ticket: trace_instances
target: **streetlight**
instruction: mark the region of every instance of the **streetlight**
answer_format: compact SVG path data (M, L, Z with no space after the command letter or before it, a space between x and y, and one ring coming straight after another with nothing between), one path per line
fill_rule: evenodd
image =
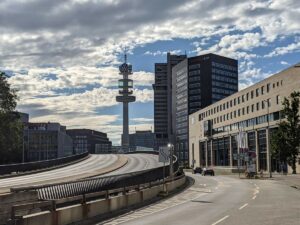
M269 126L270 128L269 115L269 104L270 106L269 101L270 100L269 98L265 100L262 101L267 103L267 120L268 126L267 124L268 138L268 144L269 160L269 168L268 168L269 170L270 178L272 178L272 164L271 166L272 161L271 157L272 157L271 153L270 144L270 131Z
M170 176L172 180L173 178L173 156L174 152L173 154L174 149L174 145L170 143L169 142L168 147L170 150L170 158L169 156L170 160Z

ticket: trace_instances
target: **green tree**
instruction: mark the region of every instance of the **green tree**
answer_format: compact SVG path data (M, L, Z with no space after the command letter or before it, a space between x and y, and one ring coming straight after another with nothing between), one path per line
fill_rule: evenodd
M299 114L300 98L300 92L293 92L288 98L284 98L283 104L283 108L282 113L285 119L284 121L280 122L278 131L272 136L271 145L272 145L273 153L276 157L282 160L285 160L290 163L293 171L292 173L296 175L296 166L297 158L299 154L300 138L300 118Z
M19 114L14 111L17 105L17 97L16 90L11 88L10 84L8 83L6 74L0 71L0 164L12 163L16 162L20 162L22 158L22 145L23 129Z

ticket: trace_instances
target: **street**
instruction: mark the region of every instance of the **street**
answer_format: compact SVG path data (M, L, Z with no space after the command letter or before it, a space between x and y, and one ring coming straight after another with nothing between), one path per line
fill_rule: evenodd
M253 180L239 179L234 176L225 176L205 177L198 175L187 174L191 177L195 179L195 183L187 189L177 195L137 210L132 211L126 214L98 224L115 225L115 224L138 225L169 225L187 225L191 224L212 225L220 224L225 225L251 225L256 224L263 225L298 225L300 222L300 191L280 182L273 180Z

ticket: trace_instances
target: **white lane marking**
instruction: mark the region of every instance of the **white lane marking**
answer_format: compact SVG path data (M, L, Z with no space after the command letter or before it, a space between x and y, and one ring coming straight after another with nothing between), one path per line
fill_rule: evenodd
M215 225L223 221L229 217L229 215L227 215L225 216L219 220L212 224L213 225Z
M247 205L248 207L248 203L245 204L238 209L240 210L246 207Z
M252 197L253 200L256 199L257 196L256 195Z

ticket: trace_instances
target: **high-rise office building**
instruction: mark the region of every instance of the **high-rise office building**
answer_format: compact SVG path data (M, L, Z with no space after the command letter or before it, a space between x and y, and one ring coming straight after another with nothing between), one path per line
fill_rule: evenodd
M171 139L173 127L172 129L172 67L174 66L186 58L186 55L171 55L169 52L167 55L167 63L155 63L155 84L153 84L154 94L154 130L156 137L156 148L159 148L161 146L166 146Z
M174 145L179 161L183 165L188 163L188 151L188 133L189 127L188 118L189 114L193 113L238 91L238 64L237 60L232 59L213 54L207 54L199 56L187 58L173 67L172 72L173 80L172 99L173 97L172 112L173 116L172 123L174 137L172 141Z

